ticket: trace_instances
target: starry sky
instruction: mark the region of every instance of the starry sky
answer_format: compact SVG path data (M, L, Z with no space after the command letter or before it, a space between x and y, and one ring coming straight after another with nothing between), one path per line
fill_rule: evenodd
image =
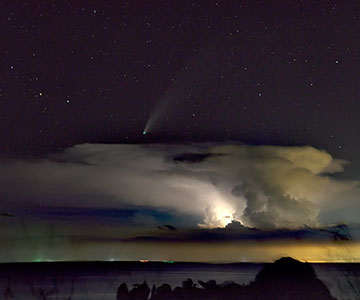
M355 1L140 1L16 1L0 4L0 152L2 163L0 179L8 185L0 190L5 203L1 209L24 217L35 214L43 223L54 217L82 216L86 225L94 217L109 225L115 217L128 225L141 224L142 228L170 223L180 227L190 224L211 228L229 225L228 215L241 211L245 226L274 230L280 227L315 226L318 221L327 226L339 222L355 222L359 191L357 181L360 177L360 125L358 113L360 109L360 2ZM129 183L118 171L121 167L134 177L133 192L141 183L148 187L166 186L164 193L158 196L162 199L175 192L182 196L192 193L199 203L196 209L182 209L180 205L164 199L168 211L154 199L137 201L142 194L113 191L117 183L110 175L106 182L88 176L84 166L93 166L92 172L107 171L120 177L120 184L125 190ZM254 184L267 195L281 200L264 215L255 214L256 208L248 206L252 198L256 204L260 196L254 197ZM301 192L280 173L274 182L267 177L273 170L273 164L286 168L305 187ZM231 173L226 160L220 160L219 155L231 156L232 162L243 160L249 163L239 169L249 172L252 183L246 182L243 175ZM230 190L231 197L239 195L237 182L229 177L242 181L241 197L248 199L239 206L223 207L222 197ZM330 196L322 193L299 175L297 167L307 171L319 185L335 187ZM315 206L321 211L320 218L309 218L308 223L297 220L294 211L304 216L317 210L307 202L316 192L319 196ZM207 189L213 192L211 198L220 206L204 215L202 192ZM293 206L278 218L284 207L279 204L300 196L305 199L297 209ZM348 200L338 219L334 217L340 209L335 200L341 191ZM179 179L173 182L157 175L159 170ZM126 160L143 162L142 169L136 164L129 166ZM159 181L149 182L139 174L151 176ZM103 207L99 207L100 197L110 199ZM73 189L77 176L84 180ZM287 159L291 164L284 166L278 159ZM95 187L92 191L84 182L89 180ZM44 199L51 196L55 201L44 204ZM260 177L258 162L265 164ZM15 190L22 185L24 194ZM176 152L170 145L178 145ZM322 202L326 195L330 202ZM149 150L146 145L157 145ZM121 197L121 206L115 199ZM152 232L146 236L158 236Z

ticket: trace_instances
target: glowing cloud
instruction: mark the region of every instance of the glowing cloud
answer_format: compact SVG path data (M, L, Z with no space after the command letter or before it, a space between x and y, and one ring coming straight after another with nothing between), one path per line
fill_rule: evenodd
M318 218L319 212L325 209L331 212L331 208L339 205L339 197L345 193L352 196L359 195L356 182L336 180L326 174L344 171L345 162L331 157L327 152L310 147L289 147L226 145L119 145L85 144L70 148L61 153L42 160L22 161L4 161L0 168L0 181L3 187L1 191L4 209L12 209L16 204L10 199L22 197L21 207L60 207L122 209L133 207L140 209L144 207L154 210L192 216L200 220L197 224L201 227L224 227L233 220L240 222L246 226L261 228L295 228L305 226L314 226L327 220ZM345 207L347 199L342 198Z

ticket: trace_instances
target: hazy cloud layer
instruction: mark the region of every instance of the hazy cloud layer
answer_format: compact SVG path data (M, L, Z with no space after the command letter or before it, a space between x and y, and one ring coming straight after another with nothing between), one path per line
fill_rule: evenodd
M146 208L176 214L193 216L201 219L200 227L224 227L234 219L246 226L260 228L296 228L340 221L351 222L356 221L351 212L360 208L360 204L356 200L360 194L356 182L336 180L330 176L337 172L343 172L346 162L332 157L327 152L310 147L289 147L198 144L200 145L120 145L86 144L70 148L63 152L44 159L3 161L0 168L2 210L37 207L124 209L131 207ZM156 225L156 219L146 214L139 213L134 216L132 222L139 222L151 226ZM341 216L337 218L336 211L343 208Z

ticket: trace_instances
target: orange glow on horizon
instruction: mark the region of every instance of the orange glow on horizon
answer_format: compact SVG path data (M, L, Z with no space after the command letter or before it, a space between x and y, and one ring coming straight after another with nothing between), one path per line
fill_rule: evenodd
M179 243L181 242L165 243L137 242L119 243L84 244L76 246L77 251L76 255L81 255L81 259L87 259L92 260L94 256L101 257L106 249L112 249L112 255L116 260L125 261L129 261L144 260L144 257L151 261L157 261L198 262L221 263L244 262L252 262L257 263L268 262L272 262L282 257L292 257L302 262L317 263L360 263L360 243L354 242L325 242L313 243L301 241L271 242L262 241L252 242L247 241L245 242L238 242L214 243L210 242L198 243ZM75 258L69 250L69 255L73 258Z

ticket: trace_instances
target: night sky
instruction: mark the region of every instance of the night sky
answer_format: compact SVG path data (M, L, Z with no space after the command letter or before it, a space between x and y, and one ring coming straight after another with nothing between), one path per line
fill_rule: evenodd
M246 226L272 230L282 227L293 229L303 226L332 226L339 222L355 222L359 206L360 150L360 1L200 1L15 1L0 3L0 152L2 163L0 171L2 206L0 210L31 221L34 227L44 223L61 228L59 236L69 235L71 224L62 220L77 216L84 219L78 234L95 218L99 228L119 221L120 226L153 228L163 234L165 230L155 227L170 223L176 227L211 228L227 226L232 219ZM274 210L260 213L256 205L250 207L251 198L257 204L262 196L274 198ZM223 212L204 213L203 193L206 189L212 193L208 201L216 202ZM227 195L248 199L240 205L220 200ZM117 236L113 231L102 238L107 242ZM154 243L156 234L142 231ZM193 209L190 194L194 196L199 206ZM221 206L224 202L234 204L229 211ZM154 190L154 199L141 200ZM230 168L230 161L240 168L236 172ZM139 184L145 188L144 195L137 192ZM167 200L174 193L179 195L176 201ZM19 253L14 259L31 259ZM277 167L289 173L276 174ZM122 188L121 192L113 192L117 184ZM216 220L219 214L233 214ZM138 230L135 234L123 238L138 238ZM197 240L191 231L189 241ZM309 204L316 197L316 208ZM1 260L7 260L4 253L0 251ZM20 244L8 240L16 248ZM182 204L182 195L189 200ZM164 187L163 193L156 193Z

